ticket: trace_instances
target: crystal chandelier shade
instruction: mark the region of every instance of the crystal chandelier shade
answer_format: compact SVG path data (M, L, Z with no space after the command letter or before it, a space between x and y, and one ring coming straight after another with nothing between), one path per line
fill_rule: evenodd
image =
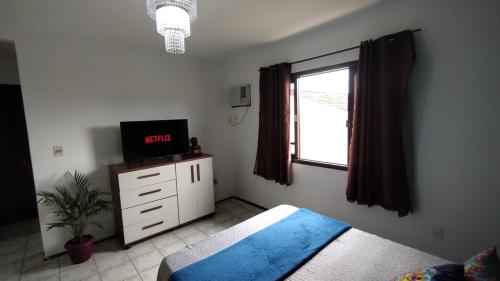
M164 36L167 30L177 29L184 33L186 38L190 36L190 20L189 16L186 11L181 8L174 6L164 6L156 9L156 19L157 29L158 33Z
M165 45L167 53L180 54L185 53L185 39L191 35L190 24L197 19L197 9L196 0L147 0L147 11L149 16L156 21L157 32L165 37Z
M168 53L177 54L183 54L185 51L185 39L184 35L181 31L174 29L168 29L165 33L164 35L165 39L165 48Z

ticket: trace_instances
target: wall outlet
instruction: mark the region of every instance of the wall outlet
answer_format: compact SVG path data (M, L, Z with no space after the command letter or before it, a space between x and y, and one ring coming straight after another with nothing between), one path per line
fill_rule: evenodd
M440 229L435 229L432 231L432 235L435 241L438 242L443 242L444 240L444 228L438 228Z
M53 153L54 157L62 157L64 153L63 152L63 146L54 146L53 149Z

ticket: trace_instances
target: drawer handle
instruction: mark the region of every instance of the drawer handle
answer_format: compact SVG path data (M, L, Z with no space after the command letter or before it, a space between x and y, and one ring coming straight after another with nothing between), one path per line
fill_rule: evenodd
M144 210L140 212L141 214L146 213L157 210L162 208L162 206L158 206L156 207Z
M161 189L156 189L158 190L154 190L152 191L146 192L139 194L139 198L140 197L156 193L161 192Z
M194 183L194 166L192 165L190 166L191 170L191 182Z
M142 227L142 230L144 230L160 225L164 223L164 221L160 221L160 222L152 224L153 225L150 225Z
M137 179L143 179L153 177L158 176L161 174L159 173L155 173L153 174L145 175L137 177Z
M199 182L200 180L200 165L198 164L196 164L197 168L197 178Z

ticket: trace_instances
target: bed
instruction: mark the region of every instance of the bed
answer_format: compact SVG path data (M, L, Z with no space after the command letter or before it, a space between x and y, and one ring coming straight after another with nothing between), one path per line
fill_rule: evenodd
M311 280L353 281L360 280L390 280L406 272L420 268L449 263L450 261L434 256L357 229L351 228L330 243L311 259L284 280L298 281ZM299 209L289 205L281 205L260 214L232 227L186 247L181 250L166 257L161 261L157 281L167 281L171 274L187 266L204 259L277 222L289 216Z

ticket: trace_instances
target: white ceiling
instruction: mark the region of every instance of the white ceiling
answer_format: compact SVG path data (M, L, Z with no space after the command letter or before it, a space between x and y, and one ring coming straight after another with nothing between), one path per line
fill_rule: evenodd
M273 42L302 32L369 6L382 0L198 0L198 20L193 23L191 37L187 39L187 53L192 56L211 57L240 49ZM155 32L154 22L146 15L145 0L0 0L0 25L11 29L53 33L139 46L163 51L163 41L161 36Z

